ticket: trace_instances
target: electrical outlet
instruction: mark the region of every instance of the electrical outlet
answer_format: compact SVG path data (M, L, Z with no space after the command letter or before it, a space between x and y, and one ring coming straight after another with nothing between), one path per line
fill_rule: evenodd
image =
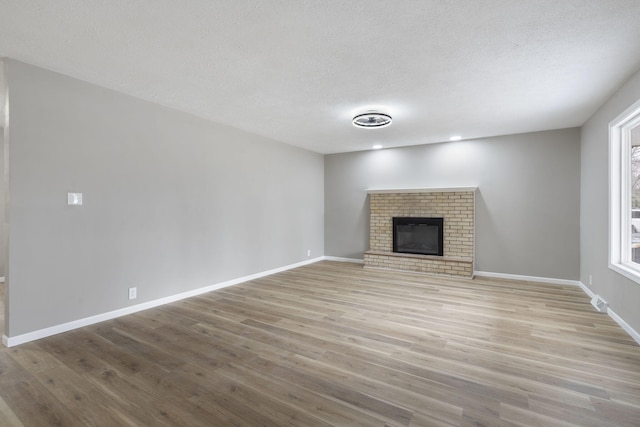
M129 300L132 300L137 298L137 287L133 287L128 289L128 294Z
M83 194L81 193L68 193L67 196L68 196L67 203L69 205L74 205L78 206L83 205Z
M307 254L307 256L311 256L311 251L312 250L308 249Z
M589 275L589 285L592 285L592 275Z

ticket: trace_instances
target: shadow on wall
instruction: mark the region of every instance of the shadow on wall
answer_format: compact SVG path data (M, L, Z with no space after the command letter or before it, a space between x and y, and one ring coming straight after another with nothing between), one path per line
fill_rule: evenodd
M5 284L3 280L1 283L0 281L0 336L4 335L5 331L4 324L5 326Z
M358 225L366 230L363 243L365 248L370 249L370 196L371 195L367 194L361 212L360 216L358 220ZM363 253L358 259L365 256Z
M482 192L482 188L477 189L475 201L475 243L474 268L477 271L483 271L483 259L490 255L477 250L480 247L488 247L495 248L495 251L501 252L503 257L509 257L509 255L506 244L497 231L499 229L499 225L486 202ZM490 240L492 245L484 244Z
M2 181L0 184L0 277L2 277L4 282L5 270L5 255L6 251L5 238L5 231L6 227L5 220L5 186L4 167L5 163L4 159L5 155L4 142L4 135L6 119L6 111L7 113L6 103L5 70L4 61L0 58L0 177L2 177ZM4 306L4 297L1 302ZM4 316L1 320L4 321Z
M5 186L6 188L4 169L5 159L4 134L4 128L0 126L0 177L2 177L2 181L0 184L0 276L4 283L5 271L5 258L6 252L5 231L7 227L5 215ZM1 303L4 304L4 297Z

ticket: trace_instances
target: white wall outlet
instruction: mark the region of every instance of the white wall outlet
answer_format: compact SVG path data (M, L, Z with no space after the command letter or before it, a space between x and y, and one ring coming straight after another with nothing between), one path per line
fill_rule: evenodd
M133 287L128 289L128 296L129 300L132 300L137 298L137 287Z
M73 193L69 192L67 195L67 204L69 205L73 205L78 206L83 204L83 194L81 193Z
M311 251L312 250L308 249L307 254L307 256L311 256Z
M589 275L589 285L592 285L592 275Z

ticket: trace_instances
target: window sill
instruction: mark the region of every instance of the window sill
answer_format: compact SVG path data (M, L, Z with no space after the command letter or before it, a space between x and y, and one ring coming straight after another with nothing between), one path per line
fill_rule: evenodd
M625 264L618 264L610 263L609 268L618 273L639 284L640 284L640 271Z

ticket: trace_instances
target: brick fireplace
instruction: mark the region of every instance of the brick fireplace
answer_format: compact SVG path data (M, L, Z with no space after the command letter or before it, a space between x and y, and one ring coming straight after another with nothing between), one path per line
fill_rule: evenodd
M369 190L370 204L370 249L364 253L365 267L421 272L462 277L473 277L473 272L475 225L475 187L452 188ZM440 217L444 219L443 241L444 249L442 256L403 253L393 252L393 217Z

